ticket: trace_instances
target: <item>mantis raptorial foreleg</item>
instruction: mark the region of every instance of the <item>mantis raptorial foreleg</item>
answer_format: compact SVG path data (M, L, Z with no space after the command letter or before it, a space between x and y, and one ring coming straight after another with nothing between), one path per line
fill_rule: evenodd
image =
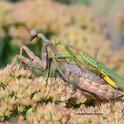
M24 46L21 47L20 51L20 55L18 55L17 54L16 59L29 66L37 69L43 70L47 70L47 60L48 58L47 47L44 45L43 44L42 53L41 59L34 54L28 47ZM23 56L23 52L25 52L28 56L30 58L27 58Z

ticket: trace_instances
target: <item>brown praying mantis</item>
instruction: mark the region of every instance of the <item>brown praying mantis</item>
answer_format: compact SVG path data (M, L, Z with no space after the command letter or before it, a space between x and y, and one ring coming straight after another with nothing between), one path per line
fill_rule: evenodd
M21 62L31 67L32 68L41 69L39 70L46 71L48 68L48 59L50 59L51 59L53 64L55 64L56 68L60 74L61 78L68 84L73 86L74 89L78 89L85 95L89 98L94 100L98 102L99 101L105 101L116 100L120 98L124 95L122 91L119 90L114 88L107 83L106 82L101 76L87 69L84 69L80 67L75 63L76 64L73 64L67 61L67 59L64 59L62 62L59 58L61 57L61 55L57 49L43 34L39 33L38 33L34 30L32 30L31 33L31 40L35 39L36 38L40 39L40 40L42 44L41 55L42 55L41 58L37 57L28 47L24 46L22 46L20 51L20 55L16 55L18 56L16 58ZM53 56L50 58L48 53L48 49L52 50ZM26 57L22 55L24 50L24 52L26 52L29 58L26 58Z

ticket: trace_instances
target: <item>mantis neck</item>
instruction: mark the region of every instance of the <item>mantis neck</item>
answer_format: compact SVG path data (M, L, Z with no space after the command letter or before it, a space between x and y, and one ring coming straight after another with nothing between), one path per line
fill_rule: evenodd
M61 55L53 44L42 34L40 32L37 36L41 39L41 42L44 42L45 45L49 47L56 56L60 56Z

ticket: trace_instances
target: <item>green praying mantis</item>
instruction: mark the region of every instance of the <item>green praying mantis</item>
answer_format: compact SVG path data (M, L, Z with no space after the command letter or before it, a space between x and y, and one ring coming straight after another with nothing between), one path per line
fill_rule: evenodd
M72 85L74 89L78 89L85 95L96 101L107 101L115 99L118 99L124 95L122 91L113 87L107 82L108 80L105 81L105 79L106 78L102 77L104 73L105 77L107 75L112 81L113 79L109 77L113 74L108 71L106 72L107 69L99 62L93 58L88 55L89 54L84 54L80 53L80 54L82 58L80 59L77 57L76 57L74 52L65 42L61 41L56 42L56 45L59 44L63 45L68 52L68 54L64 55L61 54L58 50L55 45L52 44L44 35L33 30L31 33L31 40L37 38L41 41L42 45L41 54L42 55L41 58L37 57L30 49L25 46L22 46L20 51L20 55L16 55L18 56L16 58L21 62L33 68L35 68L39 69L43 71L47 71L49 72L48 62L51 58L52 60L52 65L53 63L56 67L58 72L59 72L60 76L68 85ZM99 75L87 69L85 69L81 68L79 64L77 63L84 64L84 60L91 66L94 68L98 69L101 75ZM48 49L49 48L50 49L53 54L54 55L49 56ZM23 55L23 51L26 52L29 58L27 58L24 56ZM67 61L71 59L75 62L75 64L69 63L71 62ZM119 84L119 88L122 89L124 89L120 86ZM121 82L122 84L124 83L122 82ZM102 68L102 72L101 70Z
M112 70L110 69L101 62L96 59L95 57L91 57L88 53L84 52L79 52L80 55L82 59L81 60L74 55L76 54L72 51L75 49L72 50L66 42L62 41L58 41L56 42L57 46L59 44L63 45L68 52L68 54L66 54L62 57L65 58L63 57L67 58L65 57L73 59L75 59L73 60L82 64L85 64L83 63L87 64L98 71L101 76L105 79L107 83L111 85L113 87L117 89L120 89L124 91L124 78L123 78L117 74Z

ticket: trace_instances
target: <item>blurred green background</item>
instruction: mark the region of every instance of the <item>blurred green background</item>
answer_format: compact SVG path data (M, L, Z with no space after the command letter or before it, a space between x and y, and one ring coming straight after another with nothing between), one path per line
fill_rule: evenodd
M32 50L36 53L36 55L40 56L40 51L41 45L38 41L29 42L29 33L31 29L36 29L41 32L46 36L52 41L54 42L55 39L62 39L68 42L72 45L81 50L87 51L89 54L94 55L98 52L98 58L106 64L117 71L122 75L124 75L124 60L123 56L124 50L123 43L124 45L124 30L123 32L124 26L124 0L101 0L103 1L97 0L0 0L0 68L4 67L13 60L13 59L19 52L21 45L26 45ZM64 52L64 49L60 47L60 51Z

